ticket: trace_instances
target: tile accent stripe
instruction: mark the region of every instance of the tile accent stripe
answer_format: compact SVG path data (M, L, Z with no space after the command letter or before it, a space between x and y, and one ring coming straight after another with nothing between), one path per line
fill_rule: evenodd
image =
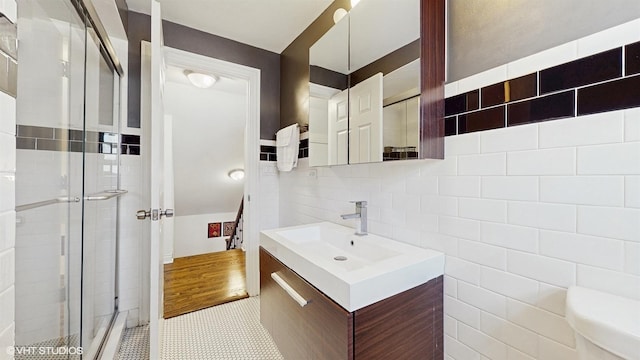
M518 125L563 118L571 117L575 116L575 90L564 92L536 98L507 105L508 109L507 115L508 119L507 126Z
M640 41L632 44L625 46L625 74L627 76L640 73Z
M82 130L42 127L37 126L17 125L16 149L27 150L35 150L58 151L79 152L83 152L83 137L86 138L85 147L85 151L89 153L118 154L118 144L120 141L120 154L127 155L140 155L140 136L124 134L120 136L114 133L89 131L83 132Z
M301 140L300 141L298 158L308 158L309 156L309 139L303 139Z
M454 135L526 124L636 107L640 107L640 41L542 70L526 75L462 93L445 99L445 136Z
M260 147L260 161L276 161L276 146L262 145Z
M640 106L640 75L634 76L592 86L578 89L578 115L583 115L603 112Z
M618 78L622 76L622 48L618 48L594 55L543 70L539 72L540 88L540 94L544 94L562 90L570 89L599 82Z
M260 161L277 161L276 146L270 145L260 145ZM308 138L300 140L298 158L309 158L309 142Z

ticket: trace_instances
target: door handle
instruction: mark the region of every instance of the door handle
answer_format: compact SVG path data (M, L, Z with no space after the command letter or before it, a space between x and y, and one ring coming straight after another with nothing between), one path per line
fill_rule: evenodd
M147 218L151 217L151 211L149 210L139 210L136 212L136 216L138 220L144 220Z
M154 221L161 219L164 215L168 218L174 217L174 209L157 210L159 209L151 209L149 210L139 210L135 213L138 220L144 220L150 217Z

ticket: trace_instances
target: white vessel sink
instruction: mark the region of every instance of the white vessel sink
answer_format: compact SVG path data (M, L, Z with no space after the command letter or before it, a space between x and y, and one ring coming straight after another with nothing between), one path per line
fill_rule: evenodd
M631 360L640 359L640 301L625 298L582 287L573 286L568 289L566 304L566 319L576 332L594 344L620 357Z
M372 234L361 236L354 235L354 229L327 222L261 231L260 245L275 257L348 311L354 311L427 282L443 274L445 257L443 253L406 244Z

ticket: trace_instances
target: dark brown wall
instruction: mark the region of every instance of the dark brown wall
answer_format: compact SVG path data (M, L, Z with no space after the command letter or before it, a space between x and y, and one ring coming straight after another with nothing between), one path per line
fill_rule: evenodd
M333 13L340 7L350 11L350 0L335 0L325 11L282 52L280 68L281 75L280 102L280 128L296 123L303 124L308 123L309 74L309 48L327 31L334 25L333 18Z
M365 66L355 71L350 74L350 86L354 86L381 71L385 75L419 58L420 58L421 46L421 41L418 39L400 48Z
M349 85L349 75L344 74L320 67L315 65L310 66L309 82L312 83L329 87L336 89L343 90L347 89Z
M151 30L150 16L134 12L129 12L127 17L128 19L128 30L127 34L129 42L128 45L128 69L127 73L128 79L128 114L127 123L129 127L140 128L140 87L141 65L141 50L140 46L141 41L150 41L150 28Z
M275 53L167 21L163 21L164 41L165 46L255 68L261 70L260 107L260 139L275 139L275 133L279 129L280 119L280 55ZM140 40L150 40L150 19L148 15L130 12L129 19L129 126L139 126L140 100Z

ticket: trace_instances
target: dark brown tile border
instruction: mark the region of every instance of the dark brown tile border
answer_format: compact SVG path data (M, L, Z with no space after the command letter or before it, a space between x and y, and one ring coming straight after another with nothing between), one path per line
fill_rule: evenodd
M578 115L583 115L625 109L640 106L640 75L636 75L631 77L578 89Z
M80 152L85 151L89 153L118 154L118 142L122 141L120 148L120 154L127 155L140 155L140 135L119 134L114 133L90 131L85 131L74 129L52 128L39 126L17 125L16 149L25 150L34 150ZM82 142L85 137L86 141Z
M577 60L540 71L540 95L544 94L578 87L621 77L622 75L622 48L617 48Z
M17 125L17 130L16 134L20 137L33 138L50 139L54 139L54 128L35 126Z
M56 128L55 130L54 128L54 133L55 139L64 140L78 141L82 141L83 139L83 131L81 130L65 129L60 129Z
M505 127L505 106L498 106L500 107L491 108L464 114L458 116L458 133L461 134L472 132L494 129Z
M16 149L36 150L36 139L34 138L29 138L17 137L16 140Z
M260 161L277 161L277 150L276 146L272 145L260 145ZM298 158L309 158L309 138L300 140L298 155Z
M262 145L260 147L260 152L263 153L276 153L276 146Z
M640 73L640 41L632 44L625 46L625 75L627 76Z
M461 94L445 99L445 116L448 116L465 112L479 109L479 90L474 90L469 92Z
M507 125L511 126L557 119L571 117L575 116L575 90L565 92L532 99L507 105L508 109L507 114Z
M499 110L488 111L500 104L506 104L506 126L512 126L630 108L640 106L640 41L616 48L517 78L498 83L450 97L445 99L445 136L491 129L499 125ZM622 69L623 48L625 61L623 73Z
M445 136L456 135L457 133L457 118L458 117L454 116L453 117L449 117L445 118Z
M513 101L521 100L537 96L537 90L538 86L537 77L537 73L527 75L485 87L481 89L481 104L482 108L489 107Z

